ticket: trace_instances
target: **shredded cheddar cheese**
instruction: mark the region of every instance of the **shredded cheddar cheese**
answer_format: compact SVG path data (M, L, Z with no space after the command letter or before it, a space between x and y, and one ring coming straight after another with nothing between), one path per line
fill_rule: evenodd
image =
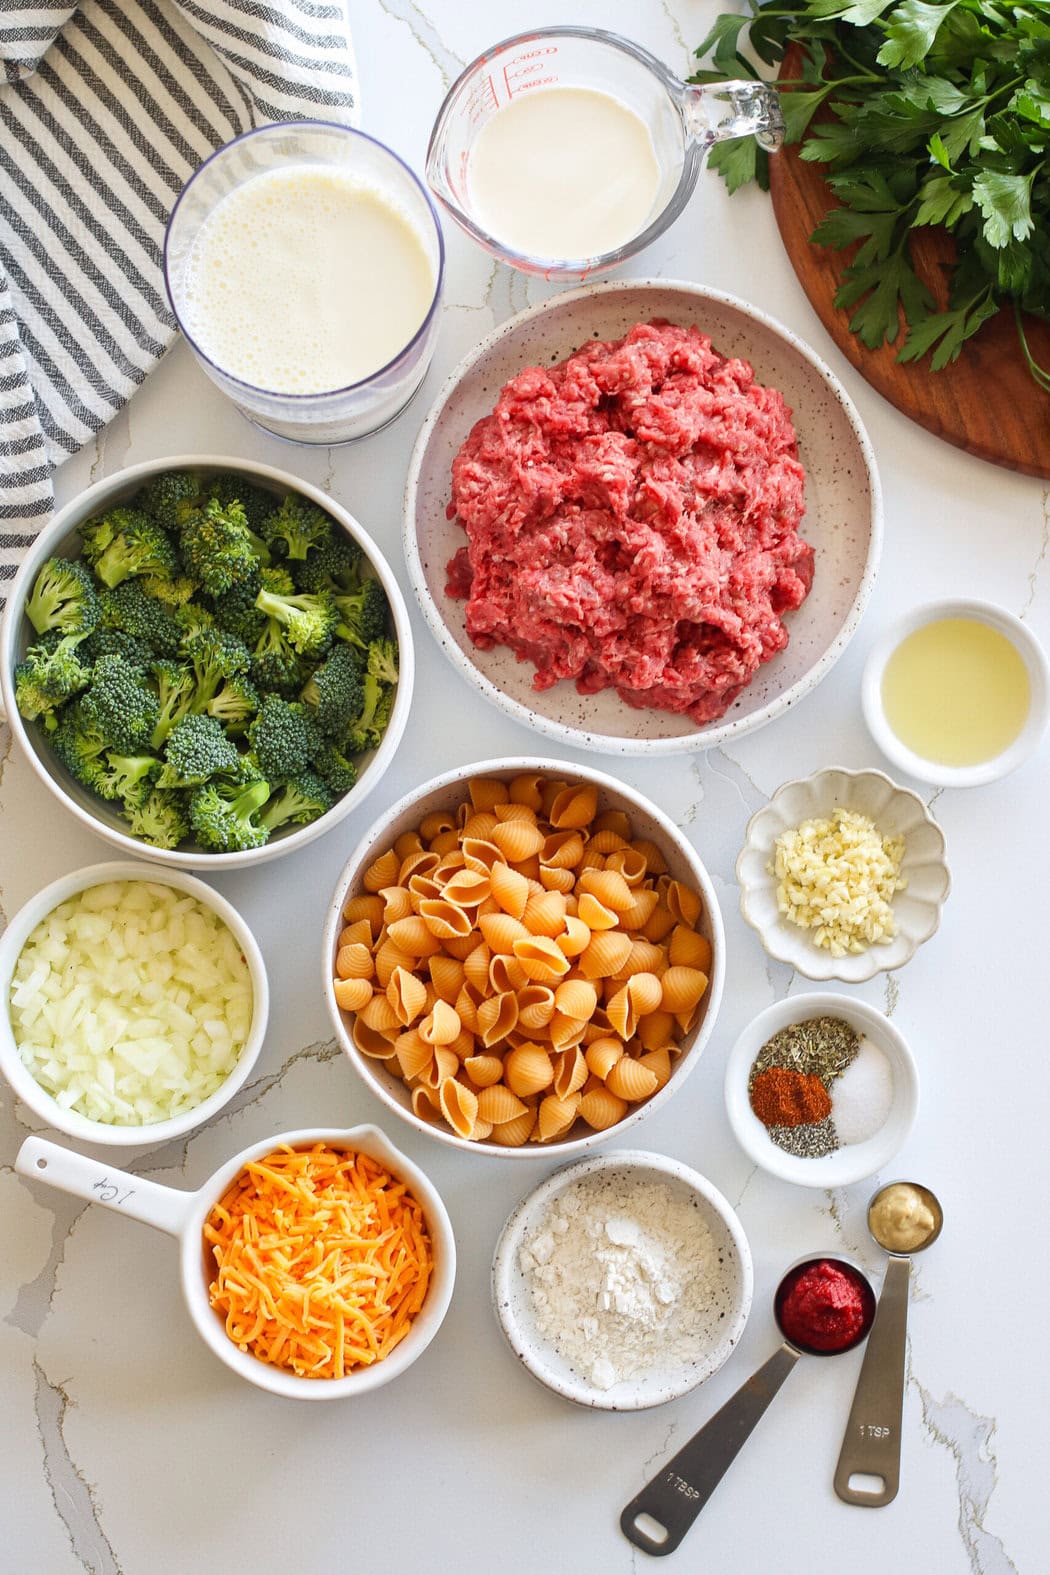
M319 1144L302 1151L285 1146L245 1167L210 1213L204 1227L204 1242L212 1249L218 1272L209 1289L211 1305L224 1320L226 1333L244 1352L303 1377L332 1379L385 1358L406 1335L427 1294L434 1259L421 1205L401 1182L368 1156Z

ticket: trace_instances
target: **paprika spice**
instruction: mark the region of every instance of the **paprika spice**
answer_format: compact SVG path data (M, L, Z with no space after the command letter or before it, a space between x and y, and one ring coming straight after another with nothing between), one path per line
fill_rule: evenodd
M758 1073L752 1079L749 1092L751 1107L758 1119L767 1127L792 1127L817 1123L830 1115L832 1097L818 1075L801 1073L785 1067L771 1067Z

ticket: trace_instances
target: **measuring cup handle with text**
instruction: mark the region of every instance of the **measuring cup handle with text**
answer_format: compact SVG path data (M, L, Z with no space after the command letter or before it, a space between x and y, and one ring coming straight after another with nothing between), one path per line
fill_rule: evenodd
M895 1498L899 1485L907 1322L911 1260L907 1257L890 1257L874 1323L868 1341L834 1478L834 1491L844 1502L865 1507L883 1507ZM851 1486L851 1479L858 1475L881 1480L883 1486L870 1489Z
M178 1237L196 1199L196 1194L163 1186L39 1138L31 1137L24 1141L15 1159L15 1169L18 1174L40 1181L87 1202L99 1204Z

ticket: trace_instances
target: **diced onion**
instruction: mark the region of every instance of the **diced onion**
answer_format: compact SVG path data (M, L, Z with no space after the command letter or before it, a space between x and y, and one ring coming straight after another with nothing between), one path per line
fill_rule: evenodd
M81 892L51 912L31 933L16 963L10 991L10 1021L21 1059L32 1076L64 1108L106 1125L147 1125L180 1116L200 1105L220 1087L236 1065L250 1030L254 1002L249 972L236 938L218 915L188 894L151 881L107 882Z

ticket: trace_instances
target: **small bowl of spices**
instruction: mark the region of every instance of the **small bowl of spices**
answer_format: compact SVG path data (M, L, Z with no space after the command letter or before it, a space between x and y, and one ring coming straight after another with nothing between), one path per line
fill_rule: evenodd
M726 1068L725 1095L730 1124L738 1141L754 1162L770 1173L795 1184L824 1188L852 1184L877 1172L897 1153L911 1130L917 1112L919 1084L914 1058L904 1038L885 1015L863 1002L837 994L813 992L776 1002L750 1022L733 1047Z

